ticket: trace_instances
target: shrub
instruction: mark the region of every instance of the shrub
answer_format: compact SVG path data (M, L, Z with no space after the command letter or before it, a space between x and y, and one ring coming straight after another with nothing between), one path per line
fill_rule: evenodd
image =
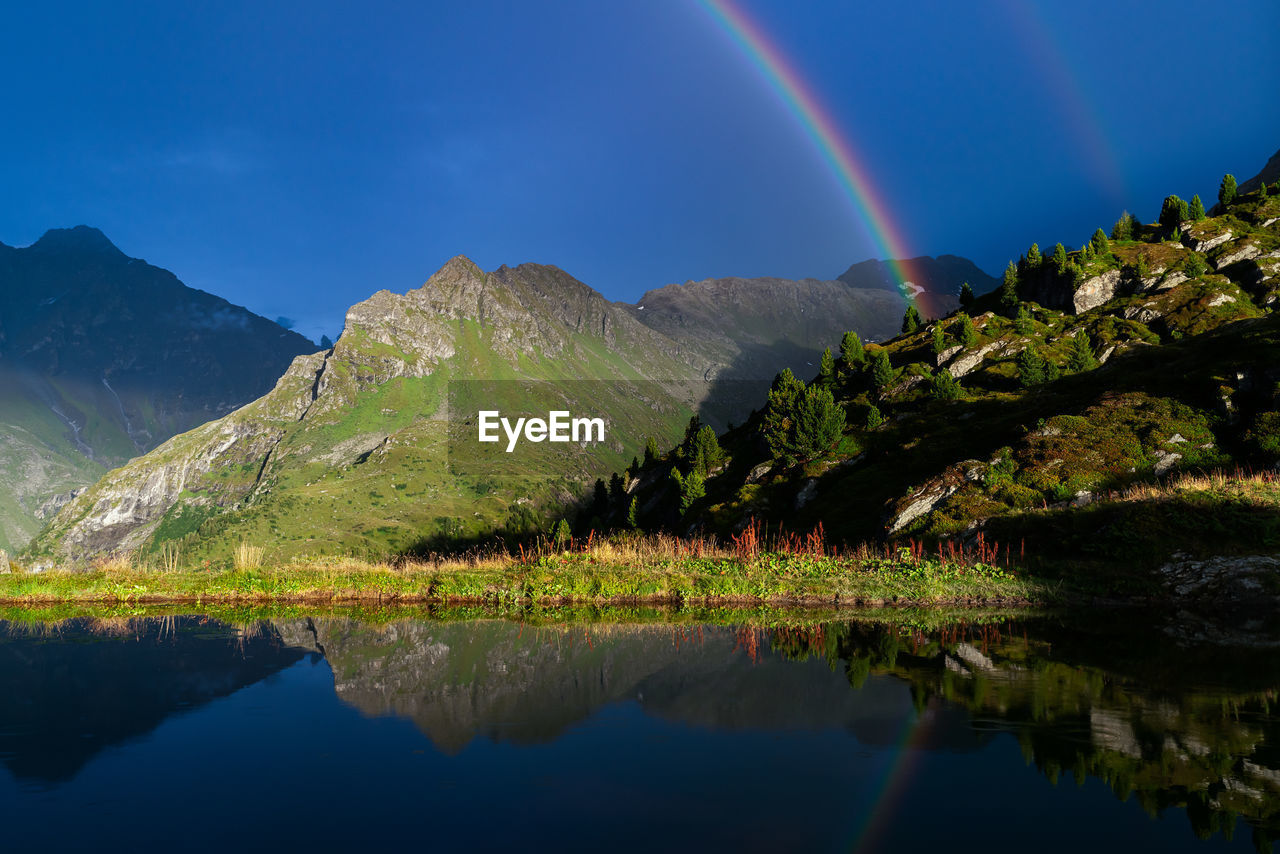
M934 399L945 402L950 402L960 399L963 395L963 390L958 382L953 376L950 371L944 368L939 371L931 378L931 394Z

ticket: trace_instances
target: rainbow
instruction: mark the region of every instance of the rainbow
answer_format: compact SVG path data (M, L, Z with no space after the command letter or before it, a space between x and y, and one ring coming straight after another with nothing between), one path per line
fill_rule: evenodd
M912 255L905 239L882 195L876 190L865 164L861 163L850 141L844 136L831 112L824 108L812 87L808 86L796 68L755 22L729 0L699 0L700 4L754 65L811 139L833 172L856 215L865 225L879 253L888 263L897 286L909 304L915 304L923 289L912 284L916 280L906 260Z
M898 802L904 795L915 767L924 757L924 747L935 725L936 709L929 707L908 721L897 739L878 778L869 789L876 794L864 810L860 819L853 827L849 844L841 849L851 851L876 850L878 841L883 835L896 811Z

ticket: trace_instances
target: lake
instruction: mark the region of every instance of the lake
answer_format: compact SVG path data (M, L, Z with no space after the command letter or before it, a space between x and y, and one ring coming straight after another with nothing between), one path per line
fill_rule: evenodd
M1260 622L1207 621L1190 615L1101 611L1069 616L893 614L866 616L630 612L624 615L544 612L500 619L472 613L267 614L81 617L50 623L17 615L0 626L0 805L6 848L351 849L864 851L957 850L1269 850L1280 834L1280 632Z

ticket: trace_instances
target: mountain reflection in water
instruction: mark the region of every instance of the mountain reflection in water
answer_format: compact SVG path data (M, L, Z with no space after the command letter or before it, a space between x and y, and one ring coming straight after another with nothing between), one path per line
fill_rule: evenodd
M1274 708L1280 673L1276 634L1260 626L1222 636L1166 618L1104 613L1085 620L1029 619L919 627L856 621L811 623L769 628L681 624L525 624L497 619L454 622L412 618L366 623L338 616L258 621L237 628L197 616L5 624L0 637L0 759L16 788L0 800L18 813L90 797L92 769L120 757L145 765L148 741L164 742L168 723L188 716L191 734L234 726L243 736L244 761L317 763L342 761L340 780L402 776L357 747L370 738L403 743L402 720L428 738L439 772L457 776L466 792L498 811L531 795L516 783L531 761L544 764L537 797L562 798L572 822L584 812L618 809L558 773L581 764L589 743L600 790L626 790L638 803L669 796L644 776L644 743L660 754L666 741L679 741L689 760L671 773L695 776L699 784L673 783L691 816L668 820L691 833L701 809L710 820L722 809L754 812L752 805L719 802L754 774L761 805L783 803L778 784L810 785L794 775L820 774L805 751L844 757L846 768L821 769L855 793L840 830L796 824L800 816L752 814L757 828L736 847L805 846L873 850L894 840L923 841L926 830L901 827L893 806L927 798L940 837L961 850L1001 838L989 814L975 824L974 808L1030 809L1018 799L1049 796L1034 809L1079 810L1088 789L1104 785L1149 813L1148 829L1166 834L1171 818L1184 817L1175 839L1198 850L1197 838L1270 850L1270 838L1280 838L1280 719ZM1091 798L1084 821L1119 829L1128 812L1112 798ZM315 673L327 663L339 707L319 702ZM277 731L256 733L249 708L276 715ZM1009 792L968 792L976 779L1009 780ZM1028 786L1016 753L1053 785ZM294 782L280 781L281 809L290 806ZM385 783L407 790L425 780L408 776ZM758 746L756 755L730 746L734 737ZM205 807L236 812L236 797ZM291 730L310 738L288 744ZM643 847L639 838L612 847Z

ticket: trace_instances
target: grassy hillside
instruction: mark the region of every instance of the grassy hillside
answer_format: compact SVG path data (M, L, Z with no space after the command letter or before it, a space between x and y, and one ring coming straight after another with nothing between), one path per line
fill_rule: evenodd
M774 403L765 402L744 425L720 437L724 458L708 465L704 485L691 491L671 478L675 468L685 484L696 466L691 442L673 449L630 478L627 498L611 507L611 522L622 526L634 500L641 527L735 533L753 519L801 532L820 525L834 541L892 540L994 542L1028 560L1140 573L1173 555L1249 554L1280 549L1280 486L1266 472L1280 462L1280 316L1274 313L1280 288L1280 192L1239 196L1218 216L1146 225L1124 220L1076 252L1031 251L1007 273L1005 285L946 318L840 359L807 383L775 381ZM785 458L768 441L780 430L804 431L805 413L782 402L788 388L800 395L829 391L844 428L826 438L817 452ZM1185 474L1238 469L1240 476L1194 480Z

